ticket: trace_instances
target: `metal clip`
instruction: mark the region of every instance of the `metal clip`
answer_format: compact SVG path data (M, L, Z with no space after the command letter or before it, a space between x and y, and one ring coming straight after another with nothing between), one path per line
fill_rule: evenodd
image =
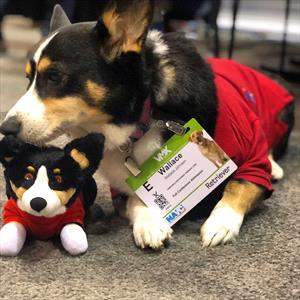
M166 122L162 120L157 120L155 124L157 128L162 129L166 129L167 128L166 123Z
M167 129L173 132L178 135L182 136L186 133L187 129L188 128L186 128L180 124L176 122L172 121L168 121L164 124L166 124Z
M125 160L124 164L129 171L135 176L139 175L141 172L141 171L138 166L136 162L129 156L128 155L125 159Z
M119 151L123 153L126 152L126 153L130 153L132 152L132 148L133 146L131 141L129 140L123 144L119 146Z
M156 123L156 127L160 129L167 129L178 135L182 136L186 133L187 129L188 128L186 128L180 124L174 121L169 121L171 120L166 121L166 122L162 120L158 120Z

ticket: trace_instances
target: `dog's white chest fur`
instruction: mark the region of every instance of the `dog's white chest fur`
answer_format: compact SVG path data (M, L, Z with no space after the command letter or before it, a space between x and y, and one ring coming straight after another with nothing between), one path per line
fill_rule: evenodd
M119 149L109 150L105 151L103 160L102 160L100 168L101 173L106 177L112 187L116 189L129 195L133 195L133 192L126 183L126 178L131 175L127 168L124 166L125 158L129 155L135 160L138 165L142 164L146 160L157 150L161 147L162 143L161 133L159 129L153 127L138 141L133 145L133 150L131 154L127 153L122 153Z

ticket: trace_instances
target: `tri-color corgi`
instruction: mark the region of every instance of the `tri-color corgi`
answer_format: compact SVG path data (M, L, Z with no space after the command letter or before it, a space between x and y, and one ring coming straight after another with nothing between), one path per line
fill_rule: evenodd
M133 145L133 157L139 165L159 148L170 134L166 129L152 126L158 120L172 120L182 124L195 117L206 131L239 167L226 184L219 198L212 200L215 206L201 229L201 238L204 246L212 246L232 241L238 234L244 218L254 205L271 194L271 171L276 179L283 177L283 171L272 158L272 171L268 154L277 159L284 153L293 123L293 96L281 86L267 77L252 69L229 60L215 59L204 61L191 42L182 35L174 33L166 34L149 30L153 13L153 0L111 0L97 22L71 24L61 8L56 6L51 23L51 33L31 53L26 68L26 75L29 80L28 90L8 113L1 127L2 134L14 134L26 141L38 144L45 143L64 133L77 136L100 131L105 137L105 154L100 168L105 177L110 181L111 187L128 196L125 213L133 227L135 244L140 247L160 248L172 236L172 230L156 212L146 206L124 182L130 173L124 166L125 154L118 149L135 137L142 118L152 130ZM148 109L150 117L144 119ZM150 101L150 109L146 104Z

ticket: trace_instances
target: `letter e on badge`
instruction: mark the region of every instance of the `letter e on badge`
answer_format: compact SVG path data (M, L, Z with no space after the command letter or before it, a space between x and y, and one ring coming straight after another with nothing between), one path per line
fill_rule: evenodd
M143 186L149 193L153 188L152 184L151 186L150 183L149 184L147 180L143 185Z

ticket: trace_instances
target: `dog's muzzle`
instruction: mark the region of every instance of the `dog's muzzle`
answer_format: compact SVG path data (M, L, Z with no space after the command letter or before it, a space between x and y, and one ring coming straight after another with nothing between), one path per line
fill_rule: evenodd
M3 135L7 135L11 134L17 136L21 129L21 123L18 119L17 117L10 117L10 118L3 122L0 127L0 131Z

